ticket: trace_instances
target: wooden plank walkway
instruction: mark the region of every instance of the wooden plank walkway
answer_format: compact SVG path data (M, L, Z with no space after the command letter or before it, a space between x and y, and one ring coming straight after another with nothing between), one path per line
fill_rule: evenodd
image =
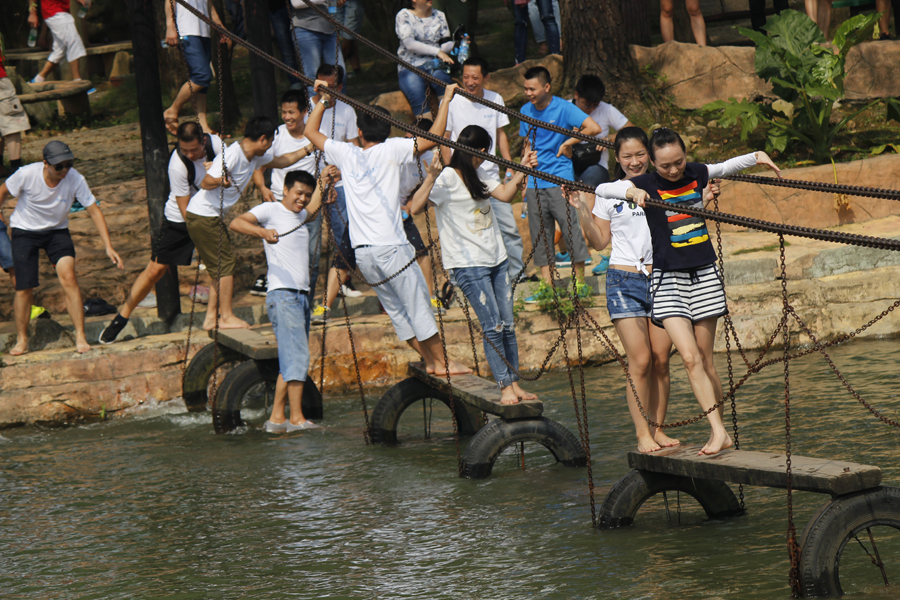
M454 400L460 400L486 413L496 415L506 420L541 418L543 410L543 405L541 401L523 401L516 404L504 405L499 402L500 396L500 391L496 383L481 378L473 374L451 376ZM428 374L425 370L424 362L409 362L409 374L440 390L446 390L447 386L446 378Z
M238 352L254 360L278 359L277 346L272 326L265 325L260 327L251 329L232 329L219 331L218 342L222 345ZM208 331L210 339L214 339L214 331Z
M784 454L728 449L712 456L697 456L702 446L688 446L668 449L646 454L633 451L628 453L628 460L631 468L686 477L717 480L733 483L765 487L786 488L786 458ZM881 471L879 467L854 463L792 455L792 489L839 495L877 487L881 484Z

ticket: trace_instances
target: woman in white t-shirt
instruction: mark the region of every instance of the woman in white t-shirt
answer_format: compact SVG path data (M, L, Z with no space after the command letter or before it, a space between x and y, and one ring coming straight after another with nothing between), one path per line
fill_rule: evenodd
M650 324L651 278L653 251L650 232L643 209L634 203L604 197L604 189L611 184L601 184L596 189L596 197L592 209L576 194L570 195L570 203L577 208L586 241L598 251L613 243L606 283L607 309L624 347L634 388L648 417L658 423L664 423L669 393L669 354L672 344L665 330ZM644 131L636 127L627 127L619 131L615 140L616 180L627 180L646 173L650 164L649 141ZM638 439L638 449L642 452L653 452L680 442L665 435L661 429L652 430L638 408L631 385L626 384L626 396Z
M442 260L475 311L483 331L485 353L493 375L501 390L501 404L511 404L536 399L535 395L524 391L518 384L518 352L514 326L512 288L509 276L507 254L490 202L490 197L510 203L526 176L520 171L508 182L502 185L480 168L482 158L455 150L447 167L441 168L439 152L426 168L426 177L410 203L410 213L417 214L427 210L427 204L434 206L441 243ZM463 129L457 140L460 144L489 153L492 143L490 135L482 127L471 125ZM522 164L531 167L537 166L536 153L530 152L523 157Z

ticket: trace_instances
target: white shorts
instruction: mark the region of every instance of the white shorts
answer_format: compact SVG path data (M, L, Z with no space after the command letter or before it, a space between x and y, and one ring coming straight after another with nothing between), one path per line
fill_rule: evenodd
M672 317L683 317L695 323L708 318L722 316L728 313L724 286L716 265L712 264L687 271L676 271L662 272L654 269L652 276L652 300L651 319L654 324L660 325L664 319Z
M45 21L53 37L53 42L48 61L58 65L64 56L70 63L86 55L85 48L76 28L74 19L70 13L61 12L54 15Z

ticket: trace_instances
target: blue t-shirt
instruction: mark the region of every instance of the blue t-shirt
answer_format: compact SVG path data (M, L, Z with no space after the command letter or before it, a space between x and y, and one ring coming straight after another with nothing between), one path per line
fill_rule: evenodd
M538 170L570 180L574 180L574 173L571 159L564 156L557 157L558 148L570 137L541 128L536 128L535 149L538 153ZM542 110L538 110L533 103L527 103L520 109L522 114L567 129L578 127L588 118L587 114L571 103L554 96L548 106ZM520 135L531 141L530 125L524 122L520 122ZM537 188L544 188L555 187L557 184L538 179ZM528 176L527 181L528 188L534 188L534 178Z

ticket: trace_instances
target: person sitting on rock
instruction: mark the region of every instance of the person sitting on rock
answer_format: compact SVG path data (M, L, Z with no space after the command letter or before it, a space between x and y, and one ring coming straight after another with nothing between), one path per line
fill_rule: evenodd
M19 198L16 207L10 218L13 260L16 274L14 307L18 340L9 354L20 355L28 351L28 326L31 314L33 291L39 284L39 251L43 248L55 270L66 297L67 311L74 325L76 349L79 353L88 352L91 348L85 337L83 301L75 273L75 250L68 227L69 210L76 199L84 207L93 221L112 263L120 269L124 269L124 263L111 244L106 221L83 176L74 169L74 156L68 146L54 139L43 148L43 163L34 163L21 168L0 186L0 207L9 196Z
M235 232L263 239L267 266L267 284L266 307L277 341L279 372L276 384L272 414L264 425L267 432L289 432L320 427L304 417L301 404L304 385L308 375L310 356L308 339L310 327L308 229L306 222L308 214L317 211L321 201L321 186L317 186L314 176L304 170L291 170L283 176L282 193L278 202L264 202L233 220L229 228ZM286 399L290 407L290 421L285 418Z
M68 61L73 80L81 80L78 60L86 55L84 44L76 28L74 19L70 13L70 0L39 0L30 3L28 22L32 28L37 28L39 24L37 9L39 1L41 12L41 17L49 29L53 39L50 55L40 73L32 79L30 83L42 83L54 67L58 65L64 57ZM84 5L86 0L77 0L80 4Z
M223 222L225 213L237 202L250 181L255 170L265 166L277 169L292 165L313 152L314 148L309 145L275 158L270 150L276 130L275 124L267 117L256 116L247 123L242 141L234 143L214 160L200 184L201 190L189 200L185 213L185 221L188 232L211 278L218 281L218 291L215 285L211 286L207 311L203 326L204 330L211 330L217 326L217 310L219 318L218 327L225 329L250 328L247 323L234 315L232 305L233 287L234 255L229 236Z
M170 156L168 174L170 193L164 208L164 216L159 235L151 241L151 258L146 268L138 277L115 318L100 334L99 341L103 345L114 342L127 323L133 311L171 267L177 272L177 267L190 265L194 250L185 222L186 209L192 196L197 193L206 174L206 165L223 151L224 144L218 136L204 133L198 122L185 122L179 125L177 132L177 146Z
M400 205L400 168L416 160L416 150L420 153L435 147L435 142L423 139L388 139L391 129L390 123L367 112L358 115L358 132L362 148L349 143L331 140L320 132L323 114L332 100L325 90L326 83L317 79L314 85L321 98L310 115L305 128L305 135L316 147L325 152L329 159L341 172L344 181L349 221L349 236L354 249L359 270L369 282L385 282L374 288L400 339L407 342L424 359L427 372L440 375L469 373L469 369L445 355L430 304L427 286L420 269L410 267L414 261L414 253L403 230ZM448 86L430 134L440 136L445 132L449 103L457 86L453 84ZM372 107L374 111L389 118L389 112L380 107Z

